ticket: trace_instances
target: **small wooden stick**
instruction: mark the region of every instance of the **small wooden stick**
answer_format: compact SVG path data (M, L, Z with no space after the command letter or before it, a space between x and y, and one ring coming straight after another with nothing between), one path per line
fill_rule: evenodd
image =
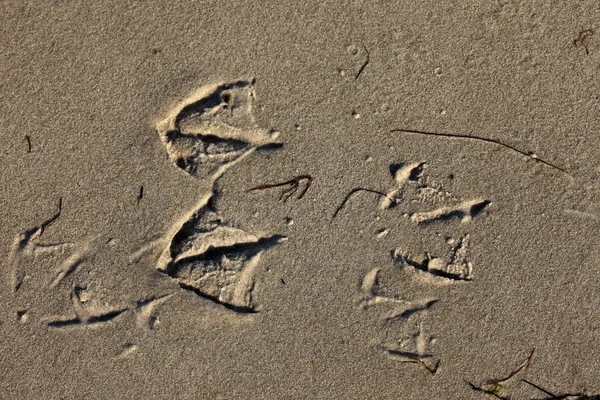
M481 387L479 387L470 382L466 380L464 380L471 388L472 390L485 393L486 394L493 396L499 399L506 400L509 398L503 397L493 391L487 390Z
M41 237L45 230L47 228L60 217L62 210L62 198L63 197L59 198L58 209L57 213L52 216L52 217L45 221L40 225L39 232L39 236L37 237Z
M428 366L425 362L420 359L416 357L408 357L409 361L404 361L402 362L409 363L417 363L424 367L429 373L433 375L437 372L440 362L440 360L437 361L433 368Z
M531 382L525 379L522 380L522 381L541 391L547 395L552 397L553 398L558 398L560 397L550 392Z
M575 39L573 43L577 47L578 42L579 44L580 42L585 49L586 53L586 55L589 55L589 50L585 42L587 38L593 35L594 35L594 31L591 29L585 29L587 30L580 31L577 39Z
M291 186L282 192L279 198L280 202L283 199L284 202L288 200L293 194L297 192L301 181L306 180L306 184L304 188L297 197L298 200L303 198L303 197L311 186L313 179L313 177L309 175L300 175L282 183L270 184L258 186L247 190L249 192L263 190L285 186Z
M535 347L531 352L528 358L514 371L509 374L506 378L494 380L489 380L489 381L485 383L488 384L493 385L502 383L510 379L517 374L523 370L528 366L532 359L535 352Z
M367 65L369 64L370 60L370 54L366 46L363 46L367 56L365 61L364 62L361 66L356 76L355 75L355 80L358 80L359 76L360 76Z
M347 202L354 194L358 192L363 191L380 195L381 196L385 197L393 203L394 203L394 200L389 198L386 194L379 191L374 190L365 188L362 188L358 187L360 188L355 188L350 191L336 210L333 216L334 219L343 208Z
M142 186L140 186L139 193L137 197L137 202L138 206L139 204L142 199L144 195L144 187Z
M528 152L502 142L500 140L470 135L450 133L439 133L433 132L399 128L390 130L390 132L397 132L417 134L431 136L436 136L450 138L456 138L480 141L503 146L515 152L525 156L535 161L555 169L571 176L566 170L538 157L530 152Z

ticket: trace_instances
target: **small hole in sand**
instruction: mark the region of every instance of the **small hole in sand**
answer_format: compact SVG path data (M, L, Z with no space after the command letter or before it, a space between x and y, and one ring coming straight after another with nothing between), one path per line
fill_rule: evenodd
M179 168L184 169L185 169L186 165L186 162L184 158L179 158L176 160L176 164Z
M231 100L231 94L229 93L223 93L221 96L221 98L224 104L223 103L223 108L228 108L229 104Z

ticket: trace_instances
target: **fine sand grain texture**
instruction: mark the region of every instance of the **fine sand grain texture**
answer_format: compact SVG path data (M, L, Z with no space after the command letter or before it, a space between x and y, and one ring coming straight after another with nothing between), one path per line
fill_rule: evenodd
M0 399L505 399L600 398L600 352L600 6L597 1L437 1L101 2L5 2L0 17L0 183L0 285Z

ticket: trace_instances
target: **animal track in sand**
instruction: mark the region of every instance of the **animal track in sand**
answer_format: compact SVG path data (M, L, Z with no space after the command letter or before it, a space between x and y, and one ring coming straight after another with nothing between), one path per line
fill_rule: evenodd
M253 300L254 276L261 255L264 251L285 240L285 236L251 233L232 226L223 220L211 204L217 195L214 191L201 196L196 206L179 220L158 244L164 247L155 268L176 280L180 287L236 312L251 313L256 311L256 305ZM273 141L279 136L277 132L257 127L252 110L255 94L253 81L240 80L235 82L204 86L176 106L166 118L157 124L157 130L166 147L170 158L181 169L196 178L206 177L213 183L230 168L255 151L280 146Z
M255 93L253 81L240 80L235 82L203 86L173 108L166 118L156 124L157 131L166 148L170 159L182 170L193 176L214 180L223 175L225 171L258 149L271 147L280 133L270 130L265 130L256 125L252 109Z
M407 251L397 248L392 251L392 258L396 262L403 268L410 267L419 272L422 278L433 284L443 284L452 283L458 281L471 281L473 268L472 264L468 259L469 234L466 234L455 243L450 252L449 257L445 258L432 256L427 252L421 257L414 257Z
M381 269L373 268L364 275L360 289L359 304L361 309L368 310L376 308L383 312L382 317L384 336L379 343L374 344L374 348L392 359L410 362L412 358L423 359L432 357L431 345L435 343L435 339L427 333L424 327L424 320L435 305L440 300L432 298L421 300L406 300L398 293L391 293L391 290L383 285L380 279Z
M428 166L426 162L391 164L390 172L395 182L395 187L388 191L386 196L380 199L380 210L391 209L404 200L408 201L413 208L417 204L428 204L437 205L435 209L425 210L407 210L404 215L408 216L413 223L426 224L441 221L447 221L458 217L464 223L469 222L483 211L492 202L488 200L479 198L467 200L460 199L445 189L443 185L429 178L424 172Z
M128 307L120 308L112 308L104 306L97 306L88 303L87 294L84 298L85 289L80 287L75 287L71 293L71 298L73 311L66 315L45 317L41 321L50 328L67 328L77 326L83 326L88 327L97 326L101 326L109 323L127 311Z
M17 301L15 315L19 323L30 323L35 318L48 328L59 330L107 326L129 314L139 329L152 330L158 327L158 308L176 293L190 291L238 313L255 313L258 309L253 296L255 291L254 280L260 258L264 251L285 240L284 236L243 230L226 222L211 205L216 194L212 191L201 195L196 205L175 222L170 229L157 240L147 244L130 257L130 264L136 263L151 253L155 268L177 283L172 292L152 295L136 300L114 305L96 299L97 284L79 270L92 268L93 259L103 246L96 237L82 241L58 243L40 243L43 232L58 222L62 209L62 198L56 212L38 226L26 230L16 237L8 260L12 273L11 288ZM280 143L274 143L279 133L257 127L252 110L255 94L253 81L241 80L203 86L175 106L167 116L156 124L158 134L174 164L192 178L214 183L230 168L255 151L281 147ZM118 358L125 357L138 349L138 343L126 343ZM51 298L61 299L51 306L44 304L44 296L52 293ZM143 193L141 188L137 206Z
M158 261L157 269L175 279L181 288L192 291L200 296L222 305L231 310L244 313L255 312L255 305L252 298L255 271L262 253L287 238L280 235L265 235L253 234L227 224L210 205L211 197L207 197L204 204L183 222L172 238Z
M374 344L375 348L390 358L408 362L422 363L422 359L433 357L431 346L435 343L435 339L427 334L425 321L428 315L438 302L436 298L427 297L412 299L402 298L401 293L383 285L380 278L382 273L392 276L400 273L404 274L402 279L409 279L413 285L421 285L430 291L441 285L469 282L473 279L473 265L469 256L470 234L464 230L492 203L488 200L480 198L467 200L461 199L445 189L443 185L431 179L425 173L428 163L422 162L391 164L390 171L395 185L380 198L379 209L386 212L397 212L396 209L415 226L414 234L429 234L433 237L439 237L439 233L430 231L433 226L439 228L445 224L454 225L458 220L462 231L457 240L449 236L445 239L449 249L439 254L425 250L420 256L415 256L401 246L390 250L394 267L385 269L374 268L364 275L360 289L359 308L367 310L378 306L384 337L381 342ZM389 228L381 228L376 236L380 240L389 236ZM437 370L425 366L432 374Z
M482 213L492 202L488 200L479 198L468 200L462 200L443 188L443 186L425 176L424 172L427 167L425 162L404 164L395 164L390 167L390 171L394 177L397 185L380 204L383 209L391 207L390 199L395 199L395 206L400 199L408 201L410 207L425 203L438 205L431 211L415 210L410 210L402 215L407 216L412 223L416 224L418 231L425 230L435 223L452 223L455 219L459 219L461 226L466 225ZM413 256L406 250L399 247L391 251L392 259L399 264L402 268L409 267L417 271L431 283L436 284L451 283L461 281L471 281L473 273L473 266L468 256L470 240L469 232L463 234L457 239L448 237L446 241L451 247L446 255L434 255L425 250L422 256Z

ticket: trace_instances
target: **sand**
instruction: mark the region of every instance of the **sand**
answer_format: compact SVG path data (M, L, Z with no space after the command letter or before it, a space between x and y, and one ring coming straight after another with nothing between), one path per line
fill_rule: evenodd
M1 190L0 399L152 398L157 399L419 399L552 398L552 394L597 394L600 389L600 274L599 95L600 38L585 31L598 29L600 8L596 2L507 1L419 2L118 2L98 1L87 4L6 2L1 17L0 100Z

